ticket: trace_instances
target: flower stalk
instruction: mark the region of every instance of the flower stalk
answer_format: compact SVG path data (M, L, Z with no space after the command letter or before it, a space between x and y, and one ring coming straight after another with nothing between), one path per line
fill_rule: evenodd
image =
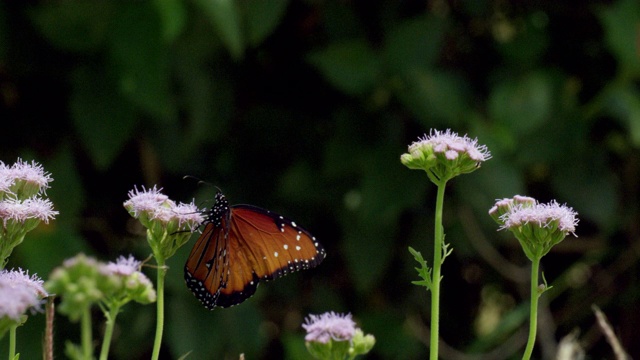
M89 306L84 306L86 307L82 310L81 319L81 349L84 359L93 359L93 346L92 344L93 340L92 329L91 310Z
M105 332L103 340L99 360L107 360L114 328L116 322L116 318L120 310L120 304L114 304L108 311L105 315L106 319L106 323Z
M443 218L444 196L447 182L456 176L472 172L479 168L481 163L491 158L491 156L485 145L478 145L477 139L471 139L466 136L459 136L450 130L442 131L432 130L429 134L408 146L408 153L401 155L400 162L411 169L425 170L429 179L437 186L434 226L434 238L433 243L434 255L432 268L429 268L419 252L409 246L409 251L420 265L417 269L422 281L413 281L414 284L426 287L431 293L430 360L438 360L440 300L441 268L445 259L452 251L446 243L443 226Z
M164 284L166 272L166 260L175 254L178 249L188 241L191 235L205 219L193 202L188 204L177 204L155 187L147 190L143 187L141 192L136 187L129 192L129 199L122 204L132 217L137 218L146 229L147 240L152 250L158 268L157 277L157 297L156 304L157 310L156 331L152 355L152 360L159 359L164 326Z
M542 257L548 253L552 247L561 242L569 234L575 235L575 229L578 223L577 214L572 208L558 204L555 200L546 204L540 203L532 198L517 195L510 199L498 200L494 206L489 210L489 214L500 226L499 230L508 230L512 232L521 245L524 253L532 261L530 291L530 316L528 341L523 356L523 360L530 360L535 344L537 328L538 302L540 296L550 289L543 274L543 284L539 284L539 268Z
M532 354L535 343L537 332L537 323L538 301L541 294L538 289L538 275L540 262L540 258L539 258L532 261L530 292L530 319L528 341L523 356L523 360L527 360L530 359Z
M444 232L442 223L442 219L446 181L438 186L436 201L435 218L434 243L434 252L433 269L431 283L431 318L430 359L437 359L438 355L439 333L439 320L440 298L441 267L444 260L442 253L444 244Z
M159 357L163 333L164 325L164 283L166 271L166 268L164 259L156 257L156 261L158 265L157 278L156 289L157 287L157 302L156 311L157 315L156 328L156 332L154 340L154 345L152 355L152 359L157 360Z

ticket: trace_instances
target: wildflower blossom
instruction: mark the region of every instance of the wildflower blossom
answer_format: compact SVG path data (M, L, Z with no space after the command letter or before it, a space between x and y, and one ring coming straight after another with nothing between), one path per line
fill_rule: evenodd
M512 198L508 198L497 200L495 205L489 210L489 214L499 225L504 225L502 216L507 213L515 206L520 205L524 207L534 206L536 204L536 200L530 197L516 195Z
M2 223L0 230L0 269L5 266L14 248L22 242L27 232L31 231L41 222L47 223L58 215L58 211L53 210L53 205L50 200L43 198L44 192L52 180L50 174L45 172L42 166L33 161L29 163L19 160L10 167L0 161L0 219Z
M40 193L44 193L49 186L49 182L53 181L50 174L46 172L42 166L34 161L28 163L19 158L12 166L6 166L3 162L0 166L0 178L10 179L12 183L10 187L9 192L20 199L25 199ZM2 184L5 180L0 181Z
M101 268L101 273L108 277L108 284L102 287L105 294L105 302L110 303L117 303L117 306L121 306L132 300L141 303L150 303L156 301L156 294L153 285L146 275L139 271L142 262L137 260L131 255L128 257L120 256L116 262L109 262Z
M531 260L542 257L549 252L552 247L560 242L569 234L576 236L575 231L578 222L577 213L572 208L565 205L561 205L554 200L546 204L538 202L531 198L523 197L514 197L510 203L508 199L499 200L489 213L501 226L499 230L509 229L520 242L526 254Z
M35 275L29 276L28 272L19 269L10 271L6 270L0 271L0 318L6 317L18 322L21 316L29 309L39 309L41 304L41 300L48 295L43 286L43 281Z
M485 145L479 145L477 139L471 139L465 135L461 137L457 133L453 132L449 129L443 132L432 129L429 135L425 135L417 141L408 146L408 153L401 155L401 162L406 166L412 169L421 169L426 171L433 182L446 181L458 175L471 172L477 169L481 163L491 158L491 154Z
M323 343L327 343L331 339L338 341L347 341L352 339L356 329L356 325L352 318L351 314L342 315L332 312L328 312L320 315L310 315L302 326L307 332L305 339L307 341L313 341Z
M305 345L310 353L317 359L353 359L358 355L366 354L372 349L375 343L375 338L369 334L365 335L361 329L357 328L350 314L343 315L332 312L328 312L320 315L309 315L302 326L307 332Z
M9 195L11 196L15 195L11 190L11 186L13 185L14 181L4 169L6 168L6 164L5 166L1 161L0 163L0 200L2 200L5 196Z
M141 261L137 260L131 255L128 257L120 256L116 262L110 262L105 266L104 271L108 274L113 274L125 276L128 276L139 270L142 263Z
M49 199L44 199L35 197L23 200L12 199L8 199L0 202L0 219L2 219L5 227L10 220L23 223L30 219L42 221L46 223L60 213L57 211L53 210L53 205Z
M143 187L141 192L136 188L129 192L129 199L122 204L132 216L140 221L147 229L147 239L156 258L166 259L173 255L177 249L187 241L192 233L203 222L204 218L201 212L193 202L186 204L181 203L177 204L155 187L147 190Z
M147 191L143 185L141 191L136 187L128 192L129 200L125 201L124 206L134 218L138 218L143 213L153 211L170 199L165 195L161 193L162 188L158 188L155 186Z

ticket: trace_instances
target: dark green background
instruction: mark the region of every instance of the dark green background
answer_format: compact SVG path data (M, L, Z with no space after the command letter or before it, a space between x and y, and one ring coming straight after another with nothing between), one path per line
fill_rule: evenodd
M398 162L407 145L432 128L467 133L489 147L494 157L479 170L451 181L445 203L445 231L455 253L444 263L441 318L442 358L469 359L461 354L489 354L478 359L520 358L526 334L527 262L516 240L498 229L486 213L496 199L520 194L569 204L579 213L578 238L568 238L541 261L546 276L555 288L543 296L536 358L552 358L559 339L576 329L590 359L614 357L595 322L590 304L601 306L630 354L640 358L637 327L640 322L639 209L640 151L640 3L633 0L599 1L357 1L285 0L25 1L0 1L0 160L10 164L20 157L41 162L55 179L48 193L60 214L54 222L31 233L10 259L9 267L23 267L45 278L62 260L83 251L106 261L131 253L143 259L151 252L122 204L132 186L159 184L172 199L209 206L215 189L181 177L193 175L223 189L232 203L250 203L285 214L312 231L327 249L328 257L320 267L261 286L254 297L236 308L205 311L182 283L182 267L191 246L187 245L169 261L164 359L175 359L192 350L189 359L236 359L242 351L251 359L305 359L301 323L307 314L327 311L352 312L359 325L378 339L370 359L422 359L427 355L428 292L409 283L418 278L406 246L412 246L430 258L435 188L422 173L405 168ZM153 339L154 307L131 304L120 315L112 347L113 359L148 359ZM18 347L23 359L38 359L44 315L34 315L19 332ZM64 358L64 339L78 342L77 326L56 318L56 358ZM477 333L474 323L490 309L504 316L493 333ZM102 313L95 311L95 337L100 338ZM144 270L154 279L154 268Z

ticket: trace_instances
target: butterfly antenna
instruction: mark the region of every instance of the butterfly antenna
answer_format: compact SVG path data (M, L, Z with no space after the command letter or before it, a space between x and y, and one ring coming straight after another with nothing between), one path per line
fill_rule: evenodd
M197 177L192 175L185 175L184 177L183 175L183 180L187 180L188 179L197 181L197 185L206 185L211 186L212 184Z

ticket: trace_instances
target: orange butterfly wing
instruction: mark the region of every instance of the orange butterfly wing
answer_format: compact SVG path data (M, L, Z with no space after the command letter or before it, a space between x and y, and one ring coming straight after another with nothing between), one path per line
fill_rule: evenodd
M210 310L216 306L227 307L239 304L254 294L260 281L269 281L296 271L312 268L320 264L326 256L325 250L308 231L289 219L264 209L248 205L235 205L220 217L218 227L212 222L208 223L193 249L185 267L185 278L193 293Z
M207 309L211 309L215 308L221 289L225 287L229 278L228 237L227 233L222 226L215 226L214 223L207 223L203 232L198 239L192 250L185 266L185 280L188 286L196 297Z

